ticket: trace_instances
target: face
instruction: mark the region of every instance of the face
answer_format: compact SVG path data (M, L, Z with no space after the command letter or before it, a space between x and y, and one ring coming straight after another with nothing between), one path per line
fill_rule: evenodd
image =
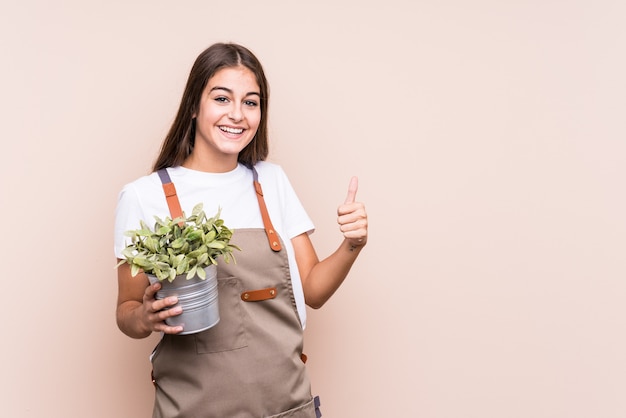
M260 88L253 73L247 67L240 66L221 69L210 78L205 89L202 94L198 111L195 115L196 119L196 131L194 148L186 167L215 171L225 171L236 168L238 154L251 142L255 135L261 119L260 98Z

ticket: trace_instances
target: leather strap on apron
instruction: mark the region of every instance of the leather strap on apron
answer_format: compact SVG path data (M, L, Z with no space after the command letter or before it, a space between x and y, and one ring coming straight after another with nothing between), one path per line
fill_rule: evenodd
M258 180L258 174L255 168L252 167L254 181L254 185L260 209L262 216L265 229L271 249L274 251L280 251L282 248L280 242L272 224L265 203L261 186Z
M176 190L174 185L171 181L170 177L166 169L161 169L157 172L161 180L163 189L165 194L167 203L172 219L184 216L181 208L180 203L177 197Z

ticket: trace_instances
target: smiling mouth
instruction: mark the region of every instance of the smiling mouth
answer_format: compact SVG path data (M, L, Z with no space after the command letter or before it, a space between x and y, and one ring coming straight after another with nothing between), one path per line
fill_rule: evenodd
M242 128L234 128L223 126L219 126L219 129L223 131L224 132L232 134L240 134L245 130Z

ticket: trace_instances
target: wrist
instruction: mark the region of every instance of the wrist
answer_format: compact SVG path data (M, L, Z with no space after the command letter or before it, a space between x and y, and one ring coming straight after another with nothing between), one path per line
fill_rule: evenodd
M366 244L366 241L362 239L358 239L360 240L347 240L348 250L351 252L357 252L361 250Z

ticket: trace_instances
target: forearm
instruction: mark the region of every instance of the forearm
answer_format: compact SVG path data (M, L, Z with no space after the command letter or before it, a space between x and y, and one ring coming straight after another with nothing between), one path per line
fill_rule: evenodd
M146 325L142 317L142 312L143 306L141 302L130 300L118 305L116 313L116 317L118 328L129 337L139 339L148 337L152 332Z
M311 269L303 283L306 304L312 308L317 309L324 305L340 286L347 276L354 262L365 245L356 246L352 245L348 240L344 240L336 251L326 258L315 264Z
M306 304L312 308L317 309L323 306L345 280L354 262L362 250L367 241L367 231L368 227L367 214L363 204L355 201L358 184L357 178L353 177L350 183L346 200L337 210L338 217L337 221L344 238L338 249L328 257L320 262L307 233L303 233L291 239L295 251L296 259L301 277Z

